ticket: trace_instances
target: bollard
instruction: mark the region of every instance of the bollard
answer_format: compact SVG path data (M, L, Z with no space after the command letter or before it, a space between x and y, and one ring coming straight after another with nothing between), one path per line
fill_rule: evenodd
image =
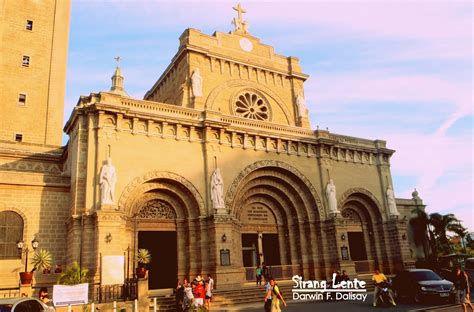
M113 312L116 312L117 310L117 302L115 301L113 301Z
M153 311L156 312L157 310L157 299L155 296L153 299Z
M136 298L134 301L134 312L138 312L138 301Z
M68 305L68 312L72 312L72 306L70 305Z
M91 305L91 312L94 312L95 310L95 305L94 301Z

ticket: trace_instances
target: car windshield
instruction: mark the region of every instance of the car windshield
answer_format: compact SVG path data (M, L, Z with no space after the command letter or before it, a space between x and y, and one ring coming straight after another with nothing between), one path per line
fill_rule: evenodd
M419 271L415 272L411 272L411 276L417 281L437 281L442 280L441 277L432 271Z

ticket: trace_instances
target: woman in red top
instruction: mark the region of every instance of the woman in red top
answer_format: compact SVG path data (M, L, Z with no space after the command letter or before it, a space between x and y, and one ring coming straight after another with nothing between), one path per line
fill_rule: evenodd
M197 284L194 290L194 296L196 308L204 304L205 293L205 289L203 281L200 275L196 279Z

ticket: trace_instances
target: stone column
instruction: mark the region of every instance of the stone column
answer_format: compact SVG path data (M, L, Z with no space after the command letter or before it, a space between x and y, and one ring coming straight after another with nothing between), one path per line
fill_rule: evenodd
M191 280L199 274L201 273L200 270L201 265L200 261L201 256L199 248L199 227L196 223L196 220L189 220L189 233L190 237L189 244L189 255L188 260L190 263L190 268L189 277Z
M306 279L310 278L310 269L311 271L309 260L309 256L310 250L309 245L306 238L306 231L305 227L306 221L299 221L298 226L299 233L300 249L301 256L300 263L302 270L303 275Z
M210 250L209 252L214 253L215 275L215 279L217 287L222 287L222 285L235 286L235 285L246 281L242 260L241 237L240 228L235 219L228 215L214 215L209 227L211 228L214 242L214 250ZM230 251L230 264L226 263L221 263L221 251Z
M287 265L288 263L288 257L287 248L288 244L287 237L288 239L287 229L282 225L278 225L278 238L279 242L280 260L282 265Z
M178 250L177 259L178 263L177 268L178 266L177 275L180 280L187 276L188 271L186 266L186 262L189 261L189 251L187 247L188 246L187 239L187 228L186 224L187 224L186 220L180 219L176 220L177 226L177 242Z
M258 248L257 250L258 254L258 258L261 264L262 263L264 262L264 253L265 251L263 249L263 236L262 232L258 231Z
M298 243L297 238L295 234L297 229L295 224L293 223L289 223L288 226L288 235L289 233L288 239L288 243L290 247L290 255L291 263L292 265L299 264L300 264L300 260L298 256L298 252L297 245ZM300 274L302 273L301 271Z
M320 226L319 221L317 221L309 224L309 230L311 245L311 255L314 266L314 271L315 279L321 279L322 275L320 271L321 268L324 267L324 258L322 253L320 250L320 245L321 240L320 231Z

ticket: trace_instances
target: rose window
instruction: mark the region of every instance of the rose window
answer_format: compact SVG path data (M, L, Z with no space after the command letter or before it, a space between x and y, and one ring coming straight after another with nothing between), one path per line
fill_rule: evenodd
M234 105L234 110L237 115L246 118L265 121L269 119L269 107L265 100L257 94L250 92L245 92L239 95L238 95Z

